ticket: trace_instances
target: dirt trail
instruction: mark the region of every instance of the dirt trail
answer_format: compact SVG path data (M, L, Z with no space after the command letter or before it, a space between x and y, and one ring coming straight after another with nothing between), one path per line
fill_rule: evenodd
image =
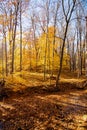
M76 90L64 92L53 92L49 94L49 92L45 92L39 93L35 91L35 93L29 92L27 91L26 93L18 94L17 94L10 98L6 99L2 102L1 100L0 105L0 130L17 130L21 128L23 130L87 130L87 90L80 91Z

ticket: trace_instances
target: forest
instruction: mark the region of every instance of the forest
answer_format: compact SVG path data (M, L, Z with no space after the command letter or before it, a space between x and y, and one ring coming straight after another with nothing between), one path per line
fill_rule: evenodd
M87 130L87 0L0 0L0 130Z

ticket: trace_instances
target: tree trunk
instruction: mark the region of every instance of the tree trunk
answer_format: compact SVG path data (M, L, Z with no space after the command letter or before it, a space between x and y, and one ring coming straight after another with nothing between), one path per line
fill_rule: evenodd
M52 69L51 74L53 77L54 64L54 60L55 48L55 42L56 38L55 40L56 29L57 19L57 14L60 3L59 5L59 0L57 3L57 6L54 19L54 32L53 36L54 34L53 41L53 48L52 61Z
M20 0L20 73L22 70L22 6L21 8L22 4L22 1Z
M7 58L7 44L6 37L6 33L4 38L5 40L5 66L6 72L6 76L8 76L8 69L7 65L8 67Z
M49 7L50 1L48 0L46 6L48 7L46 8L47 10L46 14L47 12L47 19L46 32L46 38L45 49L44 62L44 80L46 80L46 69L47 63L46 65L47 59L47 53L48 41L48 30L49 18ZM49 53L49 52L48 51L48 53Z
M61 55L60 60L60 64L59 69L56 80L56 89L58 86L58 84L60 76L62 69L62 67L63 57L65 44L67 32L68 30L68 26L69 22L67 22L65 31L64 38L62 46Z
M56 80L56 87L58 90L58 85L60 76L62 69L63 57L65 44L67 33L70 20L71 17L73 12L76 1L76 0L73 1L73 5L70 11L70 13L66 14L65 11L64 5L64 1L62 0L62 5L64 16L65 16L66 24L64 36L62 48L61 52L60 63L59 69ZM68 16L68 14L69 14L69 15Z
M3 49L4 45L3 47L3 40L2 43L2 76L4 80L4 53Z
M86 47L85 60L85 74L87 78L87 16L86 19Z
M12 53L12 74L14 71L14 56L15 44L16 33L17 23L17 19L19 7L19 1L17 4L17 7L15 7L15 23L14 27L15 25L14 29L13 40Z

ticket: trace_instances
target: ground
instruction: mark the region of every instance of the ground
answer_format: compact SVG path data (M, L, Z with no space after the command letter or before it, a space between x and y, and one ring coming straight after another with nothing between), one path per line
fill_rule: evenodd
M1 98L0 103L0 130L87 130L87 92L86 88L82 88L78 89L78 88L69 87L68 85L70 85L68 79L68 84L63 82L63 85L61 81L61 87L67 87L71 89L66 89L66 88L57 92L56 92L54 88L54 84L55 80L54 81L50 81L49 79L45 82L39 79L42 79L41 75L36 74L32 73L32 74L20 77L19 79L18 76L14 76L13 78L9 77L9 79L10 80L6 79L6 84L5 88L7 96ZM72 79L73 82L78 81L73 79ZM52 85L49 84L52 83Z

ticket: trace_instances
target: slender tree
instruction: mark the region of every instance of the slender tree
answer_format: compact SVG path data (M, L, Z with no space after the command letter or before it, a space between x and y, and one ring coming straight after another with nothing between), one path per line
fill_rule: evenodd
M86 49L85 62L85 69L86 73L85 73L87 77L87 17L85 17L86 19Z
M5 64L6 76L8 76L8 70L7 63L8 65L7 61L8 63L7 58L7 46L6 33L6 26L5 22L6 22L4 18L3 23L3 39L5 46Z
M22 0L20 0L20 71L22 71Z
M54 58L55 50L55 46L56 34L56 30L57 20L58 10L60 5L60 1L58 1L56 5L56 8L54 16L54 26L53 24L54 28L54 32L53 43L53 48L52 61L52 70L51 74L53 77L54 64Z
M49 12L50 0L47 0L46 5L46 23L47 21L46 26L46 38L45 49L44 62L44 81L46 78L46 68L47 64L46 66L47 60L47 51L48 49L46 48L49 48L48 41L49 41L48 36L48 32L49 34L48 30L49 20Z
M13 35L13 39L12 52L12 74L14 71L14 57L15 45L16 32L17 26L17 20L19 8L19 1L17 1L15 5L14 3L15 9L15 21L13 22L15 22Z
M68 29L68 28L72 14L73 13L76 2L76 0L73 0L72 3L73 3L71 7L69 3L68 12L66 13L65 11L64 0L62 0L62 7L65 18L66 24L64 35L62 47L60 61L60 65L59 69L56 80L56 87L58 90L58 84L60 76L62 69L62 65L63 59L64 49L66 40ZM68 0L68 2L69 2L69 1Z

